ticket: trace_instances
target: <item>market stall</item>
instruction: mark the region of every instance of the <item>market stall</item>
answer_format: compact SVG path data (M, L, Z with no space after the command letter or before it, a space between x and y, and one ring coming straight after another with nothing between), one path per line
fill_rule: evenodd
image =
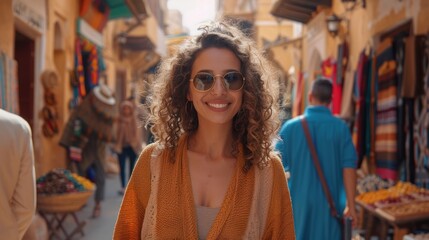
M368 239L375 233L371 227L377 221L381 222L380 223L378 231L381 239L386 239L389 227L393 227L393 234L394 240L402 240L406 234L411 232L429 221L429 190L422 188L420 188L408 182L399 182L393 186L388 188L365 192L357 196L356 201L361 208L361 219L363 220L364 228L366 229L365 238Z

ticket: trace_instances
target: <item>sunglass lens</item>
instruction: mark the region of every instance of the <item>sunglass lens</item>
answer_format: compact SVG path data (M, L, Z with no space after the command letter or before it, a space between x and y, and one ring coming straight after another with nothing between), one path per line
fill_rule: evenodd
M201 91L205 91L211 88L212 84L213 84L214 78L211 74L205 73L199 73L195 75L193 83L194 83L195 88Z
M243 85L243 77L240 73L236 72L231 72L224 75L225 82L226 86L227 84L228 89L235 90L236 90L240 89Z

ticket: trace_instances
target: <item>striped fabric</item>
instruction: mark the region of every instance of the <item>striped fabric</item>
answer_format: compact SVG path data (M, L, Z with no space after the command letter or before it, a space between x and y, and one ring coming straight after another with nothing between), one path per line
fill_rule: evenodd
M377 104L377 117L375 141L376 163L376 173L382 178L387 179L396 180L397 176L397 137L397 98L396 69L396 62L393 60L388 60L383 62L378 69L378 81Z

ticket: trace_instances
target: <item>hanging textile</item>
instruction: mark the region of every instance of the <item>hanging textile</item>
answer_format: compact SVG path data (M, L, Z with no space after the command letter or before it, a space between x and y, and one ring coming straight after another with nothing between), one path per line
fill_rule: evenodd
M90 92L94 87L98 85L99 77L99 57L97 47L96 45L85 39L81 40L82 46L82 59L84 70L85 82L85 86L86 92Z
M365 52L365 49L360 53L356 73L356 92L355 121L353 135L357 153L358 155L358 166L360 166L366 153L365 139L366 123L365 119L367 114L366 110L368 106L365 104L366 100L365 94L371 91L367 88L369 77L368 70L368 57Z
M429 64L429 42L426 42L425 47L425 55L421 61L423 66L424 78L424 89L425 95L416 99L414 111L415 111L415 118L416 116L414 127L414 142L415 160L416 164L415 169L415 184L420 187L429 188L429 154L428 147L429 143L428 139L429 129Z
M413 124L415 120L414 101L416 100L407 97L404 101L405 120L404 124L405 134L405 154L404 152L405 158L405 175L403 180L415 184L415 159L414 148L415 150L414 143L414 126Z
M368 63L368 78L366 90L365 95L365 110L366 120L365 127L365 141L366 145L365 150L366 154L364 155L368 157L368 168L370 174L376 174L375 146L376 138L375 139L376 119L376 113L377 109L376 107L377 101L376 94L377 90L377 86L376 81L377 81L376 72L376 59L374 51L371 51L370 56Z
M108 4L103 0L82 0L81 2L81 6L79 14L80 17L85 20L88 24L99 32L103 32L102 31L106 25L109 19L110 9ZM115 4L119 4L121 3L117 3Z
M322 76L326 78L331 80L333 85L332 101L331 106L332 113L335 115L339 115L341 111L342 89L342 85L337 83L337 64L334 59L330 58L329 58L324 61L323 61L321 66L322 70Z
M83 97L87 94L85 86L84 66L83 63L82 54L81 39L77 38L75 42L75 65L76 77L78 81L78 84L79 96Z
M402 37L394 41L395 61L397 65L396 70L396 75L397 97L397 159L398 169L403 169L403 165L405 157L405 117L404 112L405 114L405 109L404 100L401 95L404 86L403 77L404 70L405 50L405 45ZM405 172L401 171L400 176L401 179L404 179L404 173Z
M94 44L87 40L82 38L77 37L75 44L75 76L72 78L76 78L75 84L72 84L73 88L73 99L70 101L73 103L78 103L80 98L84 98L92 89L98 85L101 70L105 69L104 62L102 62L101 49ZM74 96L77 91L79 96Z
M377 118L376 127L376 139L375 143L376 169L377 174L384 179L397 180L397 174L398 161L397 156L397 103L397 94L396 69L397 65L395 61L391 38L381 45L377 52L377 110L376 114Z

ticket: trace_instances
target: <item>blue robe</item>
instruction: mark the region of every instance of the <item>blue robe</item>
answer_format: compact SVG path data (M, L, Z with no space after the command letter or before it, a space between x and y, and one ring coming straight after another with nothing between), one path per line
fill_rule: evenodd
M279 134L281 139L276 143L276 149L280 152L285 170L290 172L289 185L293 208L296 239L301 240L325 239L330 240L341 239L341 230L337 221L330 213L329 205L315 168L299 117L295 118L285 123L282 127ZM321 167L325 177L337 210L342 214L346 204L346 197L343 182L343 168L356 168L357 160L357 156L348 127L341 119L333 116L328 108L321 106L310 106L306 108L304 115L306 117L311 135L318 155Z

